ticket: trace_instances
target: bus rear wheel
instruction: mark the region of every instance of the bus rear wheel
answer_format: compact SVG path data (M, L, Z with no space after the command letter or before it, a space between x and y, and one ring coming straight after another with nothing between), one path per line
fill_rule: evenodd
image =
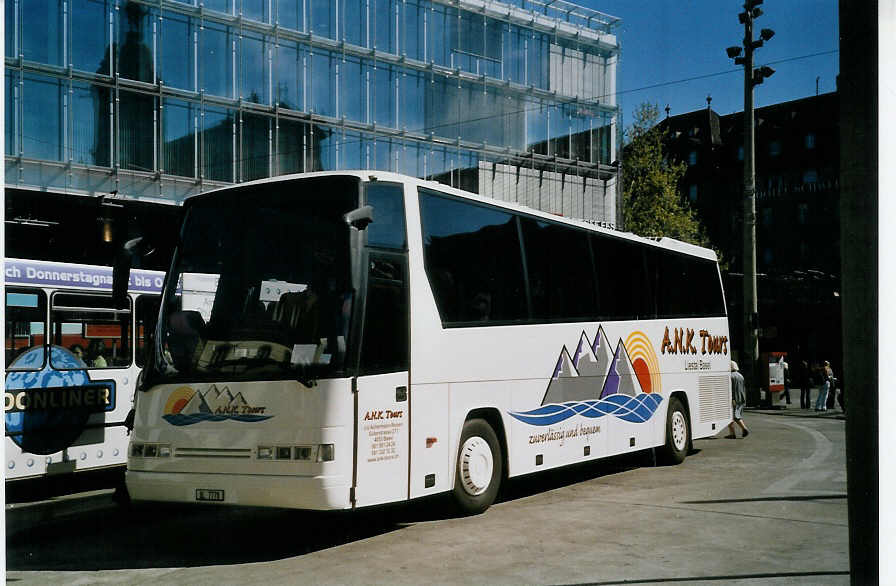
M484 419L470 419L465 422L461 434L457 459L455 485L452 493L456 504L463 514L478 514L483 512L494 502L499 489L503 472L503 459L499 442L493 428Z
M690 444L690 430L688 413L681 401L676 396L669 399L669 407L667 412L666 433L666 442L662 449L660 456L663 463L672 465L681 463L686 457Z

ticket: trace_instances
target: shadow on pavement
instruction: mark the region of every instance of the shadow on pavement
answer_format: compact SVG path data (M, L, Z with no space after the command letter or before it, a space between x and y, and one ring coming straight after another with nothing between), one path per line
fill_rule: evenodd
M705 500L685 501L680 501L684 504L708 504L731 503L759 502L772 501L801 501L824 500L847 499L847 494L824 494L822 495L796 495L734 499Z
M160 504L117 507L109 496L109 504L53 518L36 518L32 524L27 518L16 524L22 528L7 534L6 570L19 571L44 570L94 570L187 567L264 562L297 556L399 530L413 523L447 519L458 516L447 495L437 495L412 502L344 512L323 512L227 507L204 507ZM654 464L652 452L648 450L507 481L499 503Z
M5 504L34 502L62 496L116 487L124 483L124 466L114 468L80 472L73 474L54 476L44 476L32 479L25 479L7 483L5 489Z
M724 583L739 580L776 579L839 576L849 576L849 571L811 571L809 572L791 572L763 573L732 575L675 577L675 578L664 577L660 578L631 580L611 581L593 582L565 586L610 586L630 584L669 583L681 583L719 582Z
M531 496L538 493L556 489L602 477L644 467L654 466L655 462L652 450L645 451L611 457L595 461L582 463L547 471L544 473L524 476L507 480L497 502L502 502Z
M6 570L89 570L137 568L184 567L260 562L286 558L385 533L400 528L390 516L382 511L360 511L354 514L341 512L314 512L222 507L205 508L163 505L137 506L120 509L110 503L109 507L96 511L72 514L27 528L7 536Z

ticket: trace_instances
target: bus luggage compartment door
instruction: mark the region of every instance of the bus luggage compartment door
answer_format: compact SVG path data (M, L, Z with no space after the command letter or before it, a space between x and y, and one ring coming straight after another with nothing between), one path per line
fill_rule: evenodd
M356 411L355 479L354 484L355 506L366 506L408 499L409 426L408 372L401 372L378 375L364 376L357 378Z

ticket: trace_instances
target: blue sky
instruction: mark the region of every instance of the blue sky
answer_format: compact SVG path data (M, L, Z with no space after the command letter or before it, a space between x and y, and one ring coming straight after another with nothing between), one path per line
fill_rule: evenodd
M725 47L742 44L743 28L736 15L744 9L742 0L574 0L577 3L620 18L621 22L615 30L622 52L617 81L618 99L623 111L623 126L629 128L634 108L642 102L658 103L662 117L664 107L669 104L672 116L706 107L706 95L712 95L712 109L722 115L743 110L743 69L726 56ZM755 66L769 64L777 72L755 89L755 103L758 107L815 95L817 76L820 94L835 91L836 76L839 71L838 4L836 0L768 0L761 5L764 14L756 20L756 37L760 28L771 28L777 34L755 53ZM701 76L711 76L680 83L673 82ZM794 59L816 53L826 53L815 57Z

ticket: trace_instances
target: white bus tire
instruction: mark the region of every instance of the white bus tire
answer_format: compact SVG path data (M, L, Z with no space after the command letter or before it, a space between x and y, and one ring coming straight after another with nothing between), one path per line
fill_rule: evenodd
M690 429L688 413L678 397L670 397L667 414L666 429L665 436L666 440L665 444L661 449L661 463L672 465L681 463L685 458L688 452L690 444Z
M494 501L499 491L503 470L503 458L499 442L493 429L484 419L468 419L464 424L460 438L456 468L456 477L452 497L463 514L478 514L484 512Z

